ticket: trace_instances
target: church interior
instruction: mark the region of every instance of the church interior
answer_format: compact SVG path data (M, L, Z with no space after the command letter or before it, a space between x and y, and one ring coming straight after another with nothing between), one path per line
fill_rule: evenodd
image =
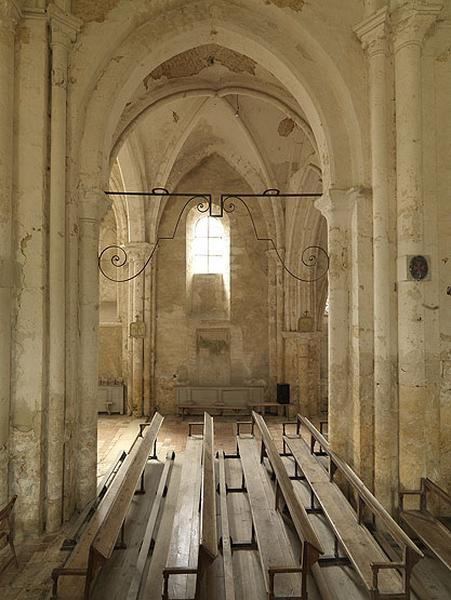
M6 600L380 600L448 600L451 590L451 0L0 0L0 596Z

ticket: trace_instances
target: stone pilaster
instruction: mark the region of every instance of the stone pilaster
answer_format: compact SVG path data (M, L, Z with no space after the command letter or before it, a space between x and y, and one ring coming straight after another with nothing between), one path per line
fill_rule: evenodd
M395 289L396 271L394 241L392 233L394 233L391 180L392 172L390 157L392 152L390 124L392 120L388 66L388 11L385 7L369 17L355 29L367 54L369 74L369 95L371 135L373 227L374 351L374 489L377 496L388 510L392 510L397 496L397 440L398 432L396 415L398 411L397 400L396 348L397 333L395 325L396 319L396 304Z
M79 354L78 362L79 374L79 395L78 433L77 505L80 510L95 497L97 480L97 359L98 330L99 320L99 277L97 260L99 233L99 208L104 198L104 194L100 190L87 192L85 196L80 199L79 212Z
M346 190L331 189L315 202L315 207L319 209L328 222L328 252L330 257L329 280L329 437L332 448L346 459L350 459L350 447L349 442L351 433L352 413L352 405L349 395L349 305L350 283L350 224L352 205Z
M9 497L8 474L9 450L9 435L11 391L10 382L11 377L10 366L11 342L11 297L12 275L12 205L11 201L13 173L13 107L15 31L20 13L14 1L2 0L0 4L0 183L0 346L0 424L0 505L4 504Z
M63 521L63 490L66 387L66 205L66 159L67 147L66 140L67 118L66 112L67 96L67 76L69 51L79 29L79 21L64 13L54 5L50 5L47 12L50 16L51 46L51 114L50 171L49 258L49 372L48 381L49 385L47 475L47 506L46 529L50 532L57 530Z
M46 441L45 415L47 408L48 279L47 258L48 202L47 180L48 150L48 26L46 12L39 10L26 10L17 31L16 46L16 89L20 98L26 98L26 102L16 102L15 107L15 126L16 160L13 207L15 270L15 292L12 325L12 387L10 479L13 493L18 495L16 522L19 535L41 531L45 520L45 487L44 480Z
M422 163L423 150L422 137L422 47L425 36L431 29L441 9L441 5L435 4L402 7L393 17L394 33L396 109L397 143L397 189L398 299L399 409L399 462L400 484L409 488L418 487L420 477L425 475L427 470L427 451L428 441L425 434L425 413L435 401L428 397L425 340L425 287L428 281L415 281L409 277L407 265L409 255L425 255L424 226L424 209Z

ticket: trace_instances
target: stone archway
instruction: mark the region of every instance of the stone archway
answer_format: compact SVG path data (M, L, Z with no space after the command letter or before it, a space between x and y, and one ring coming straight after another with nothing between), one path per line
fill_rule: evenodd
M352 94L329 54L299 22L294 23L280 12L277 28L246 5L230 7L230 2L216 2L212 13L208 9L208 3L200 0L181 12L175 3L162 14L149 9L148 14L141 13L136 26L126 25L114 38L120 41L115 46L109 38L100 60L83 73L90 47L94 42L94 31L88 31L73 62L73 75L78 81L71 97L71 113L74 117L71 126L71 188L77 191L80 234L78 283L80 308L79 321L79 354L78 359L80 410L80 449L78 467L78 505L84 505L95 493L96 440L95 421L96 368L91 356L97 341L97 257L99 202L107 181L115 129L132 91L148 72L172 56L200 44L212 41L248 56L269 68L296 99L306 115L315 137L321 162L324 186L345 190L364 181L366 172L362 129L358 126L364 112L359 98ZM337 342L348 328L348 307L341 294L335 305L344 304L335 313L337 328L331 323L331 330ZM339 205L340 213L349 212L349 204L341 193L332 202ZM334 252L349 244L348 236L337 237ZM343 265L332 261L331 279L343 271ZM349 284L340 276L337 280L337 287ZM341 400L347 392L340 383L339 392ZM109 22L107 18L103 24L107 38ZM306 53L313 57L313 66L305 57ZM347 366L348 356L346 351L341 353ZM331 296L332 314L336 296ZM299 50L299 37L305 46ZM332 228L337 228L337 223L332 220Z

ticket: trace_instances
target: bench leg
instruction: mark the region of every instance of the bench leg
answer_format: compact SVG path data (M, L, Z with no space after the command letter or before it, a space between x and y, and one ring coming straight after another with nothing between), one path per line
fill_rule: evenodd
M163 589L162 600L168 600L168 592L169 574L167 573L163 573Z

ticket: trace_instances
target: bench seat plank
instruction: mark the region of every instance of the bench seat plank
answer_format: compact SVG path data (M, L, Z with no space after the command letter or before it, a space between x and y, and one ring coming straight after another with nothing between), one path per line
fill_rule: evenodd
M214 455L214 427L212 418L208 413L204 413L203 443L202 458L201 515L201 538L200 543L203 549L209 556L212 559L216 557L218 549L217 533L216 528L216 493L215 478Z
M260 463L260 452L256 441L252 438L239 438L238 443L239 451L250 504L255 531L255 534L267 590L269 590L269 569L280 567L300 567L300 562L294 556L282 519L275 506L274 492L269 482L264 468ZM280 574L275 577L275 587L278 596L287 597L300 597L302 592L300 574Z
M451 570L451 532L447 527L437 520L428 512L413 510L408 510L400 513L400 518L420 539L425 545L429 547L440 560Z
M202 471L201 467L202 439L191 437L187 441L184 457L184 461L178 494L175 516L166 565L166 569L197 569L199 554L200 520L199 503L201 488ZM169 579L169 597L179 599L191 599L195 598L196 582L196 575L172 575ZM191 524L189 536L186 535L187 523Z
M355 512L337 485L329 481L328 474L310 450L302 438L292 438L285 436L285 440L301 470L304 474L320 505L326 517L346 554L364 582L367 588L371 590L373 578L371 566L372 562L388 562L388 558L368 530L358 523ZM390 569L382 571L379 575L379 589L381 593L393 593L402 590L402 578L395 570Z

